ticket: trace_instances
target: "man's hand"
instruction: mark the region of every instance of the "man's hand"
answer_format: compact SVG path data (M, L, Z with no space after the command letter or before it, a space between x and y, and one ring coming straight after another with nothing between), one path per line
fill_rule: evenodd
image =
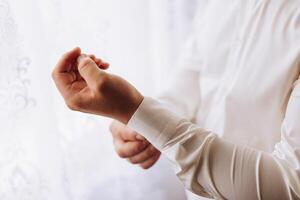
M73 110L89 113L105 116L118 120L125 124L127 123L142 101L143 97L133 86L123 79L115 75L110 74L104 71L108 66L108 64L101 61L93 56L88 56L81 54L80 48L76 48L63 55L53 71L52 76L57 87L69 108Z
M148 169L156 163L160 156L160 152L153 146L144 138L140 135L134 131L130 129L123 124L117 121L113 121L110 126L110 130L112 134L114 143L115 149L117 153L121 158L125 158L133 164L137 164L144 169Z

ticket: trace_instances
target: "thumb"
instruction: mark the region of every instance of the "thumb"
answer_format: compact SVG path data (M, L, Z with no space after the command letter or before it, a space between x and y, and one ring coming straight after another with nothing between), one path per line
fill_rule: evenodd
M98 86L97 85L98 80L103 73L106 73L99 69L99 68L97 65L89 56L83 54L79 56L77 60L78 64L78 70L80 74L90 87L94 88Z

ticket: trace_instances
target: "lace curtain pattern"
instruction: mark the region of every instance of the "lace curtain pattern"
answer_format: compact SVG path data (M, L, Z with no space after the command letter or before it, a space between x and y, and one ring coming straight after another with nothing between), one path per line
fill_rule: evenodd
M182 45L189 32L197 1L171 0L154 0L148 1L132 0L128 1L114 0L42 0L0 0L0 149L0 200L44 200L48 199L69 200L92 200L99 199L120 200L124 199L145 200L185 199L185 192L165 159L161 159L158 164L149 171L145 171L129 164L115 155L108 127L110 120L99 117L69 111L54 87L50 75L56 61L62 53L75 46L80 46L86 53L94 53L111 63L111 72L120 74L134 84L146 95L153 95L158 92L163 79L174 66Z

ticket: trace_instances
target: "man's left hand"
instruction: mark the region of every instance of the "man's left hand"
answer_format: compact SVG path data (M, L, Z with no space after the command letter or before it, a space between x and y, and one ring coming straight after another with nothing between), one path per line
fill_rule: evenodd
M136 89L136 88L120 77L106 72L102 70L107 68L108 64L92 57L81 54L80 48L76 48L63 55L53 71L52 76L57 87L69 108L77 111L95 114L112 118L126 124L134 113L144 98Z

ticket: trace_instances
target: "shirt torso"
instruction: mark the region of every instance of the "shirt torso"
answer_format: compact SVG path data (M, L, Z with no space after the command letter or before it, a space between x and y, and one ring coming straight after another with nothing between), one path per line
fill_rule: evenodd
M211 0L195 22L196 28L195 33L197 48L195 55L200 57L201 64L199 68L200 74L199 83L201 95L200 106L195 120L204 128L210 130L235 143L248 146L269 152L273 150L275 143L280 140L280 130L286 107L293 84L299 75L299 63L300 37L299 32L300 16L300 0L239 0L229 1Z

